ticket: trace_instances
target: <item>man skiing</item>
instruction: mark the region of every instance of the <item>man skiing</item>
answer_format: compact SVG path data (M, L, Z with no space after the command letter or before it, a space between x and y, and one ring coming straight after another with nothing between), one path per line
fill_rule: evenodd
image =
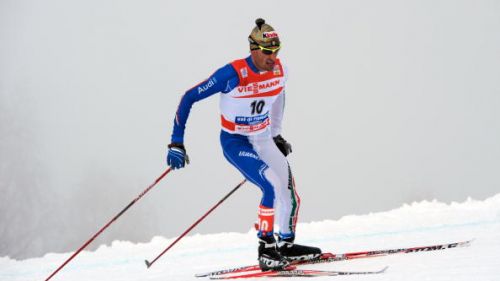
M167 164L174 169L183 168L189 161L184 144L184 131L191 107L196 102L220 92L221 130L220 140L225 158L243 174L246 179L260 188L263 194L258 211L258 236L259 240L258 255L259 265L263 271L282 269L288 265L290 260L316 258L322 251L318 248L294 244L295 230L300 201L295 189L294 182L286 156L292 152L291 145L280 135L284 107L285 95L284 88L288 73L277 57L281 44L278 33L262 19L256 19L256 24L248 38L251 52L250 56L232 62L219 69L207 79L186 92L180 102L175 117L173 131L167 157ZM274 223L279 226L278 241L274 237Z

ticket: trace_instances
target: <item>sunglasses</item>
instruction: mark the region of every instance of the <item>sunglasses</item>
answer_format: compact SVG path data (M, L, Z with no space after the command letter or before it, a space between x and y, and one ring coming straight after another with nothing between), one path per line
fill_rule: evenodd
M258 45L258 47L262 52L263 53L267 55L270 55L276 53L280 50L281 46L281 45L276 48L270 49L272 48L268 48Z

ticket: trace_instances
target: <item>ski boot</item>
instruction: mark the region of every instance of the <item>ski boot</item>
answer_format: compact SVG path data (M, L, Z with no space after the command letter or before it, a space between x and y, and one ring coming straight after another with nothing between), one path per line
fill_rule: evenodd
M273 235L269 236L265 236L259 237L259 241L258 256L259 266L262 271L277 270L282 270L290 264L284 257L280 255L276 248L276 241Z
M289 261L294 261L311 260L319 257L322 253L320 248L295 244L294 243L294 236L286 238L282 238L281 235L278 239L277 248L278 252L286 259Z

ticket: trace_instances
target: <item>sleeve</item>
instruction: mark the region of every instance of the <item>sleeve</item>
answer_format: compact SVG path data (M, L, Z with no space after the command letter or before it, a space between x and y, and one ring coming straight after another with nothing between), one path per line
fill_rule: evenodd
M171 143L184 143L184 134L187 121L191 108L194 103L211 96L217 93L225 90L229 82L235 79L238 79L238 75L231 64L227 64L218 70L207 79L185 92L181 99L175 115L173 130L171 137Z
M280 134L281 134L282 126L282 121L284 113L285 97L285 90L283 90L281 94L277 97L276 101L273 104L271 110L271 129L272 137L274 137Z
M282 121L284 113L285 103L285 92L286 94L285 87L284 87L282 91L273 104L271 110L271 129L272 137L274 137L280 134L281 134L282 128ZM288 78L288 69L285 67L283 67L284 71L285 81L286 82Z

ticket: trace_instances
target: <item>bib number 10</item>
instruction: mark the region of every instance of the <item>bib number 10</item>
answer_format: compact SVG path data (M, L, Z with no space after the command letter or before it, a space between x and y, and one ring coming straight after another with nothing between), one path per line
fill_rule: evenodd
M252 115L257 114L261 114L264 106L265 105L265 101L264 100L261 100L257 101L253 101L250 105L252 110L251 113Z

